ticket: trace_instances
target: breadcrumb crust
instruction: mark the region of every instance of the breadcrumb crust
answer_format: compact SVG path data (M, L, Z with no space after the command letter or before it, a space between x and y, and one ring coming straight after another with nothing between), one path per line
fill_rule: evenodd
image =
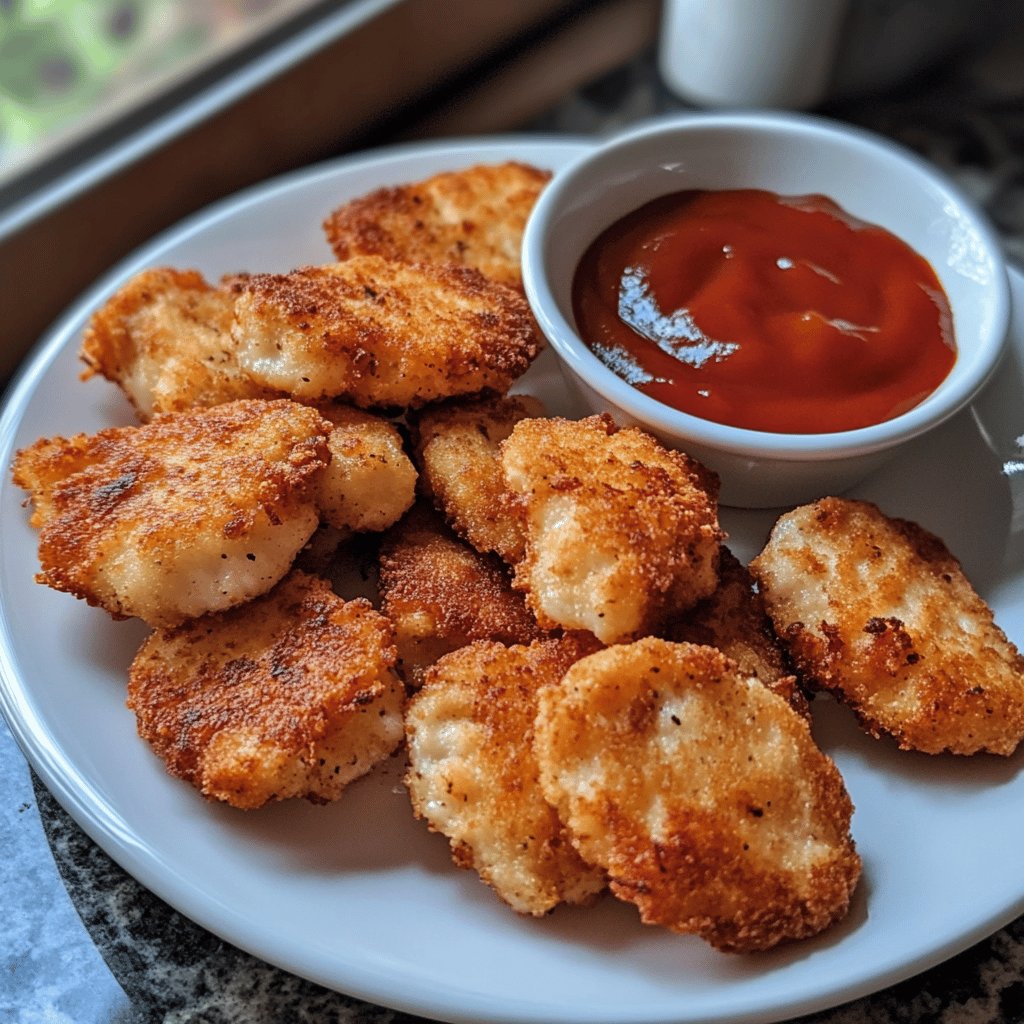
M444 514L456 532L480 552L493 552L512 566L521 560L525 550L525 525L520 507L509 492L501 469L500 446L520 420L544 416L542 404L532 397L515 395L474 402L447 402L427 409L414 420L415 454L421 468L424 491Z
M474 870L517 912L541 916L561 902L586 903L605 887L604 873L584 863L567 839L558 818L541 793L532 742L537 693L557 682L572 662L597 646L591 638L565 638L510 647L482 640L445 656L428 672L422 689L410 699L406 722L409 763L406 782L416 815L450 839L454 863Z
M639 428L619 429L609 415L574 421L560 418L520 420L500 448L505 482L522 505L526 526L526 555L516 567L515 586L526 593L528 602L543 627L587 630L608 644L656 632L670 616L691 607L716 589L721 532L717 516L717 478L682 452L667 449Z
M152 634L138 653L129 671L128 706L135 712L139 733L165 763L169 773L192 784L206 796L246 810L294 796L324 803L338 798L348 783L369 771L401 743L403 688L391 670L395 658L390 624L363 599L343 603L324 581L295 570L269 594L242 607Z
M235 296L228 286L213 287L196 271L153 267L134 276L96 311L87 325L80 354L88 368L82 376L101 375L120 387L144 423L155 414L211 406L238 399L282 397L279 393L250 379L239 367L231 334Z
M43 439L17 453L13 469L14 482L30 492L34 508L32 524L39 529L40 582L104 608L115 617L137 616L153 626L174 626L185 619L230 607L267 591L282 578L318 524L314 482L329 461L328 438L331 427L315 410L289 401L243 400L187 413L159 415L142 426L109 428L92 435Z
M872 503L829 497L791 511L779 519L763 552L751 564L777 632L804 677L816 687L833 693L853 709L864 728L873 735L890 734L904 750L968 755L982 751L1011 755L1024 737L1024 659L994 621L992 611L973 589L959 563L939 538L910 521L888 517Z
M631 644L613 646L575 662L559 684L540 692L535 741L541 785L585 860L607 869L614 894L638 906L643 922L699 935L723 951L750 952L816 934L845 915L861 868L849 830L852 806L835 764L815 746L806 721L788 703L712 648L647 638Z
M416 183L382 188L342 205L326 218L323 226L329 243L340 261L356 255L377 255L388 259L451 263L475 268L491 279L512 287L521 288L520 251L526 219L551 173L519 162L508 162L494 165L478 165L451 172L445 172Z
M256 274L236 278L233 334L240 366L253 380L307 402L336 397L362 408L413 408L454 395L502 393L526 370L539 351L539 336L523 296L469 268L438 264L392 262L376 256L356 256L342 263L298 269L285 274Z

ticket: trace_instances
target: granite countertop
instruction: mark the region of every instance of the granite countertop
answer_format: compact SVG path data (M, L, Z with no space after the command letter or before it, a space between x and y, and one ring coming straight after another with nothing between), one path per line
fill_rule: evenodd
M202 930L150 894L108 858L77 827L30 771L4 724L0 723L0 853L5 866L0 882L4 927L0 945L0 1020L21 1024L86 1024L201 1021L219 1024L270 1024L274 1022L402 1022L415 1018L346 998L264 964ZM988 211L1002 235L1010 257L1024 266L1024 40L1016 37L880 100L847 101L823 112L876 129L910 145L948 170ZM992 1024L1024 1020L1024 921L1023 917L947 963L885 991L807 1020L826 1024ZM524 128L546 131L605 131L681 105L658 80L651 50L569 96Z

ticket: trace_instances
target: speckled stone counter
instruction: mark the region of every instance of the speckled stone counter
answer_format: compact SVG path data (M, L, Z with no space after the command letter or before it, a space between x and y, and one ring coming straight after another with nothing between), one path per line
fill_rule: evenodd
M5 726L0 722L0 898L3 926L0 936L0 1021L16 1024L95 1024L140 1022L234 1024L311 1024L399 1022L414 1019L333 993L264 964L202 930L147 892L87 839L30 772ZM879 130L913 147L948 170L987 210L1002 234L1010 257L1024 266L1024 35L1023 31L992 49L885 99L844 103L823 112ZM1009 1024L1024 1020L1024 917L944 965L886 991L808 1019L821 1024ZM526 129L562 132L606 131L656 113L679 109L681 104L661 86L650 52L572 95Z

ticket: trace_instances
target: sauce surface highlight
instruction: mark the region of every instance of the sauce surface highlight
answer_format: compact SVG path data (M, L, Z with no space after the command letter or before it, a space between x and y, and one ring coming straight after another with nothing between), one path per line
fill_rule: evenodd
M651 201L609 227L587 248L572 283L574 314L582 337L603 362L635 388L677 409L713 421L761 431L803 433L842 431L887 421L920 403L947 375L956 358L949 303L931 266L907 245L883 228L857 221L825 196L784 197L758 190L680 192Z

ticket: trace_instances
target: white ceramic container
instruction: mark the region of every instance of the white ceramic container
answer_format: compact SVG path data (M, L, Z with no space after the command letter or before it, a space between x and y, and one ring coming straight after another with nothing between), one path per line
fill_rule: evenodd
M1010 313L1008 277L998 240L985 219L948 179L924 160L871 133L803 114L734 113L688 115L646 123L593 149L559 172L544 192L527 225L523 246L524 284L533 312L563 365L567 378L592 410L611 412L620 423L641 425L666 442L695 456L720 475L724 505L776 508L848 490L910 440L937 426L967 405L991 375L1004 348ZM824 193L855 217L885 227L930 261L950 301L958 353L953 369L938 389L916 407L889 421L856 430L815 434L770 433L727 426L680 412L640 392L607 368L579 337L572 312L571 289L575 270L586 248L607 226L655 197L680 190L758 188L786 195Z

